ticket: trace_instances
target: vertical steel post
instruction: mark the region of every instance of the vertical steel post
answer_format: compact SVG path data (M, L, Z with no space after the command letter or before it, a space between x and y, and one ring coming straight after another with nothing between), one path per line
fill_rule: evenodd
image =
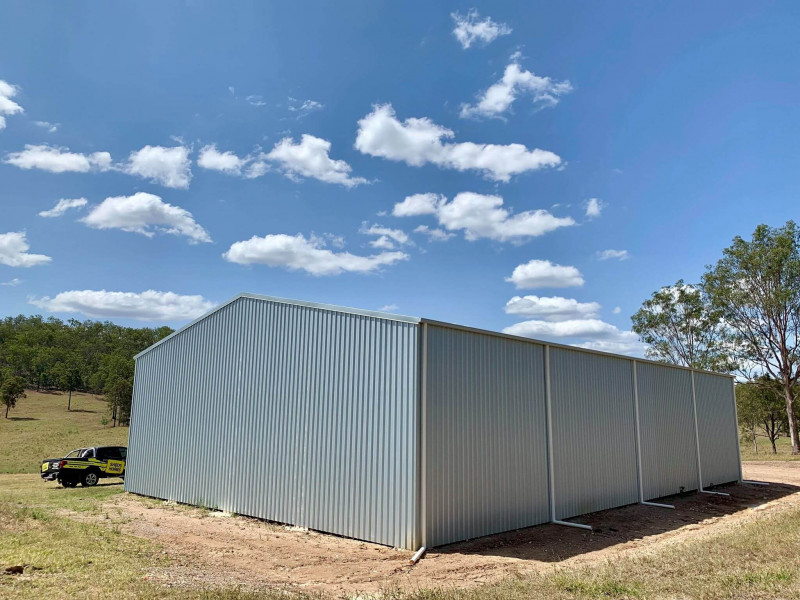
M644 497L643 482L643 472L641 442L641 432L638 387L638 363L634 358L632 362L635 422L636 444L636 458L638 485L639 503L645 505L674 509L673 505L651 502L646 501Z
M420 429L421 433L420 451L421 457L420 474L420 548L426 548L428 531L427 518L427 403L427 373L428 327L427 323L422 323L422 372L420 413L421 421Z

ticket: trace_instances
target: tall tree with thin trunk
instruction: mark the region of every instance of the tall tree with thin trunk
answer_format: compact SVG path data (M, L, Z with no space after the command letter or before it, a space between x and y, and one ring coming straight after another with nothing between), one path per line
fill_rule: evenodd
M642 304L641 308L631 317L633 330L647 346L646 355L650 358L668 363L709 370L727 372L734 369L724 342L724 331L721 325L720 312L712 309L702 290L679 279L674 285L661 288Z
M800 348L798 344L800 325L800 232L793 221L788 221L783 227L775 228L760 224L754 231L751 242L736 236L716 265L709 266L701 284L715 309L720 311L729 335L730 345L742 364L750 367L750 371L767 373L780 382L784 399L793 454L800 454L800 444L794 407L795 399L795 387L800 377Z

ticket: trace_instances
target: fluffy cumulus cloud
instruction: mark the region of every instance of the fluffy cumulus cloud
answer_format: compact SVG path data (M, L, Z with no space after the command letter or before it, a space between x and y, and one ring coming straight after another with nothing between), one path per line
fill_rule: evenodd
M212 242L208 232L196 222L190 212L182 208L166 203L158 196L148 193L140 192L130 196L110 197L91 209L90 213L81 220L88 226L99 229L119 229L151 237L157 232L188 237L191 243Z
M480 94L475 105L462 104L460 115L462 118L475 117L500 117L511 108L514 101L521 95L530 95L535 107L549 107L558 104L560 97L572 91L572 87L569 81L554 82L550 77L538 76L524 69L514 60L506 68L502 78ZM515 54L514 59L519 56Z
M397 217L407 217L432 214L436 214L440 205L446 201L446 197L442 195L430 193L421 193L408 196L402 201L394 205L392 214Z
M331 159L329 155L331 147L331 142L308 134L303 134L299 143L295 143L293 139L288 137L280 140L270 152L262 157L278 164L285 175L293 179L312 178L325 182L339 184L349 188L368 182L363 177L351 177L351 166L344 161Z
M376 105L372 112L360 120L355 146L362 153L405 163L412 166L431 164L460 171L474 170L482 173L489 179L506 182L514 175L549 167L555 167L562 163L560 157L552 152L539 149L530 150L522 144L495 145L466 142L456 143L443 141L454 137L454 132L433 122L427 118L409 118L404 121L398 120L392 105Z
M40 145L26 145L23 151L8 153L5 162L23 169L37 169L55 173L73 172L84 173L94 171L106 171L112 168L112 162L111 155L107 152L98 152L86 154L71 152L68 148L64 148L44 144Z
M472 241L485 238L503 242L522 242L529 238L536 237L562 227L574 225L574 220L569 217L557 217L545 210L525 211L513 214L503 206L503 200L500 196L479 194L471 192L463 192L458 194L449 202L443 197L432 194L419 194L408 197L394 207L393 212L394 216L409 216L429 214L435 215L440 225L447 231L463 231L466 239Z
M505 310L506 314L520 315L554 322L575 319L584 319L596 317L601 307L597 302L579 302L574 299L556 296L550 297L541 297L533 295L515 296L506 303Z
M183 321L193 319L212 309L215 304L198 295L180 295L175 293L150 290L139 293L101 290L71 290L62 292L53 297L33 298L30 303L53 313L79 313L95 318L127 318L148 321Z
M45 264L51 262L51 257L40 254L33 254L28 252L30 247L27 241L25 232L9 232L0 234L0 264L12 267L30 267Z
M570 319L556 322L539 320L524 321L503 329L504 333L532 338L564 342L571 342L580 347L597 350L624 354L643 355L644 347L635 333L631 331L623 331L611 324L598 319Z
M464 15L457 12L451 13L454 24L453 34L464 50L469 49L476 41L487 45L502 35L509 35L512 31L511 27L504 23L498 23L494 21L489 17L481 19L477 10L471 9L468 13Z
M630 253L626 250L605 249L607 250L599 251L597 252L597 256L598 260L607 260L611 259L622 260L626 260L630 258Z
M23 108L11 98L17 95L19 88L3 80L0 80L0 129L6 128L6 116L18 114L24 112Z
M248 157L240 158L231 151L221 152L217 150L216 145L212 144L204 146L200 151L197 162L198 166L204 169L218 171L233 175L241 175L243 167L248 163Z
M586 201L584 205L585 209L585 216L590 219L599 217L601 214L604 207L605 206L603 202L596 198L591 198Z
M51 209L39 212L38 214L40 217L51 218L62 216L66 212L71 209L80 208L84 207L87 203L86 198L78 198L76 199L60 199L55 206Z
M406 245L412 242L409 237L403 230L384 227L377 224L369 225L364 221L360 229L360 233L377 237L369 243L373 248L387 250L391 250L398 246Z
M192 178L191 167L189 157L190 149L184 146L168 147L147 145L137 151L132 152L125 167L127 173L141 177L169 188L187 189Z
M581 287L584 283L584 279L577 267L554 264L547 260L539 260L535 259L517 266L506 280L512 283L519 289L552 288Z
M34 125L43 129L47 130L48 133L54 133L58 130L59 124L57 123L51 123L47 121L42 121L34 121Z
M338 275L345 272L368 273L409 258L407 254L397 251L380 253L368 256L355 255L346 251L336 252L326 248L324 239L314 236L307 238L300 234L294 235L277 234L260 237L254 236L248 240L236 242L222 255L228 261L241 264L263 264L274 267L281 267L291 270L302 270L316 276L331 275Z

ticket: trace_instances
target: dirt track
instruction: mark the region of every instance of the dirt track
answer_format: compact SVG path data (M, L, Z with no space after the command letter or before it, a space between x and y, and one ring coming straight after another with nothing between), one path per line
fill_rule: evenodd
M204 511L158 503L153 504L125 494L110 503L122 519L121 529L132 535L159 542L173 561L170 567L150 573L147 577L171 586L236 584L245 587L279 586L335 593L371 592L394 587L464 587L494 580L509 574L576 564L589 564L719 532L760 517L765 512L784 510L788 506L800 507L800 462L745 462L745 478L774 482L772 486L728 486L719 490L731 492L730 497L695 494L672 498L676 511L636 505L587 515L575 520L593 525L594 532L553 525L543 525L434 549L415 567L407 566L411 553L325 534L303 531L247 518L210 516Z

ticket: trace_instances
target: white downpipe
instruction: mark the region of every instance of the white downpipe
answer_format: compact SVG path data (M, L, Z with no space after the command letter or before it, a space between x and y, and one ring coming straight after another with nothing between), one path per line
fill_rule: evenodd
M411 564L415 564L424 554L426 550L428 529L427 524L427 373L428 327L427 323L422 323L422 366L421 413L421 435L420 452L421 456L420 475L420 547L412 559Z
M634 404L636 442L636 458L638 485L638 492L639 504L656 507L674 509L673 505L644 501L642 465L641 434L638 387L638 376L637 361L632 359L633 381Z
M409 562L409 564L414 565L418 563L420 559L424 556L427 550L426 546L421 546L417 551L412 557Z
M741 483L746 484L753 485L768 486L771 484L770 483L752 480L742 480Z
M550 509L550 523L588 530L592 530L591 526L582 524L563 521L556 518L555 486L554 475L553 440L552 409L552 402L550 370L550 345L545 343L544 350L545 384L546 406L547 435L548 453L548 493Z

